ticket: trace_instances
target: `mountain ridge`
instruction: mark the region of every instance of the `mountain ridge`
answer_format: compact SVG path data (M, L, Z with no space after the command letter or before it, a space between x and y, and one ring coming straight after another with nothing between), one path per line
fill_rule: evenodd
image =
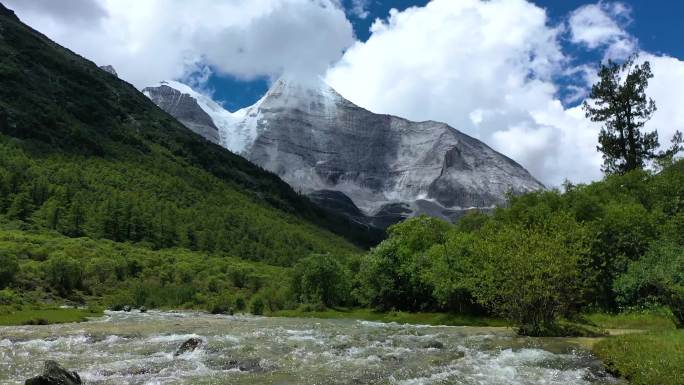
M367 247L376 243L382 235L321 208L294 190L274 174L196 135L153 103L133 86L101 69L94 63L53 42L21 22L14 13L0 4L0 144L3 150L0 162L0 223L12 223L23 228L49 230L76 237L106 238L121 242L141 242L154 248L185 247L195 250L228 253L238 257L287 264L310 253L351 252L356 248L335 234L343 236L357 245Z
M224 147L277 174L296 189L306 194L319 203L337 209L349 206L338 193L336 200L328 191L336 191L350 199L367 219L360 219L354 209L344 213L352 218L383 227L412 215L425 214L453 220L472 208L487 210L505 203L508 192L516 194L545 188L515 161L495 151L484 143L459 131L445 123L431 121L416 122L400 117L368 111L347 100L321 80L314 84L300 84L281 77L258 102L232 114L232 119L220 129L221 143ZM246 140L235 145L235 136ZM387 215L395 219L386 222Z

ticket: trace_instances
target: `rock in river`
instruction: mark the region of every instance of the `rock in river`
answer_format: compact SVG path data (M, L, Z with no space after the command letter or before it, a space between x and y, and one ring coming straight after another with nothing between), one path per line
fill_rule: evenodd
M195 350L202 345L203 341L199 338L197 338L193 337L185 341L178 349L175 353L174 356L178 356L187 352L191 352Z
M66 370L54 361L47 360L49 361L45 361L43 374L39 376L31 378L25 381L25 385L80 385L83 383L79 375L75 372Z

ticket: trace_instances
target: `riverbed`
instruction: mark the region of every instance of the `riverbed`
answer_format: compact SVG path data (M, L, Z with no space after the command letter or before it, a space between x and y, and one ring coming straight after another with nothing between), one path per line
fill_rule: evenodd
M395 384L403 385L436 384L484 385L533 384L555 385L626 384L606 373L601 364L585 349L569 340L548 338L523 338L515 336L510 329L411 325L348 320L332 320L211 315L202 313L151 312L107 312L104 317L83 323L40 326L0 327L0 384L23 384L24 380L40 373L44 360L51 359L80 374L86 384ZM199 348L176 356L177 347L190 338L199 338L204 342Z

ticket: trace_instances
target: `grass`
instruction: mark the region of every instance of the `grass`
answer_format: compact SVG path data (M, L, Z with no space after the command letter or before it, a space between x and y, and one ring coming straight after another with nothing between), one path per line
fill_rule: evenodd
M283 317L314 318L329 319L351 319L381 322L391 322L413 324L436 325L461 326L500 327L504 327L511 326L505 320L494 318L442 313L420 313L396 312L379 312L368 309L349 309L339 308L316 311L306 311L301 309L293 310L284 310L271 313L268 316Z
M594 346L593 350L597 357L601 359L610 371L627 379L633 385L679 385L684 384L684 330L668 330L618 336L612 337L599 342Z
M40 308L34 309L11 310L5 309L0 313L0 325L4 326L25 325L42 325L62 323L81 322L87 320L87 317L97 317L103 314L101 310L97 309L52 308L51 308Z
M638 312L633 312L617 314L596 313L585 315L584 318L591 323L599 327L606 329L621 329L644 330L670 330L675 329L675 325L671 317L666 310L654 310L656 311Z
M603 361L608 371L625 378L633 385L684 385L684 330L675 330L675 325L667 309L660 309L651 311L616 314L597 313L585 315L585 319L598 327L614 330L614 336L597 341L592 348L595 355ZM620 334L619 330L624 330L627 334Z

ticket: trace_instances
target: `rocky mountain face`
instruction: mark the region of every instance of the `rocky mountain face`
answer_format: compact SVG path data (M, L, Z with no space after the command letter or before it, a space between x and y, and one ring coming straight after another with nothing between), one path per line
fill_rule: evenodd
M375 114L351 103L322 82L306 85L280 80L255 105L233 113L230 119L224 119L219 127L220 144L271 171L321 205L343 213L358 221L382 228L410 216L422 214L454 220L471 208L488 209L504 203L508 192L516 194L545 188L515 161L495 151L482 142L460 132L446 124L432 121L414 122L394 116ZM169 100L152 97L155 103L176 117L180 117Z
M214 143L219 143L219 132L212 118L199 105L197 99L187 93L184 93L166 84L162 84L157 87L147 87L142 92L161 108L173 116L194 132L202 136L206 139Z

